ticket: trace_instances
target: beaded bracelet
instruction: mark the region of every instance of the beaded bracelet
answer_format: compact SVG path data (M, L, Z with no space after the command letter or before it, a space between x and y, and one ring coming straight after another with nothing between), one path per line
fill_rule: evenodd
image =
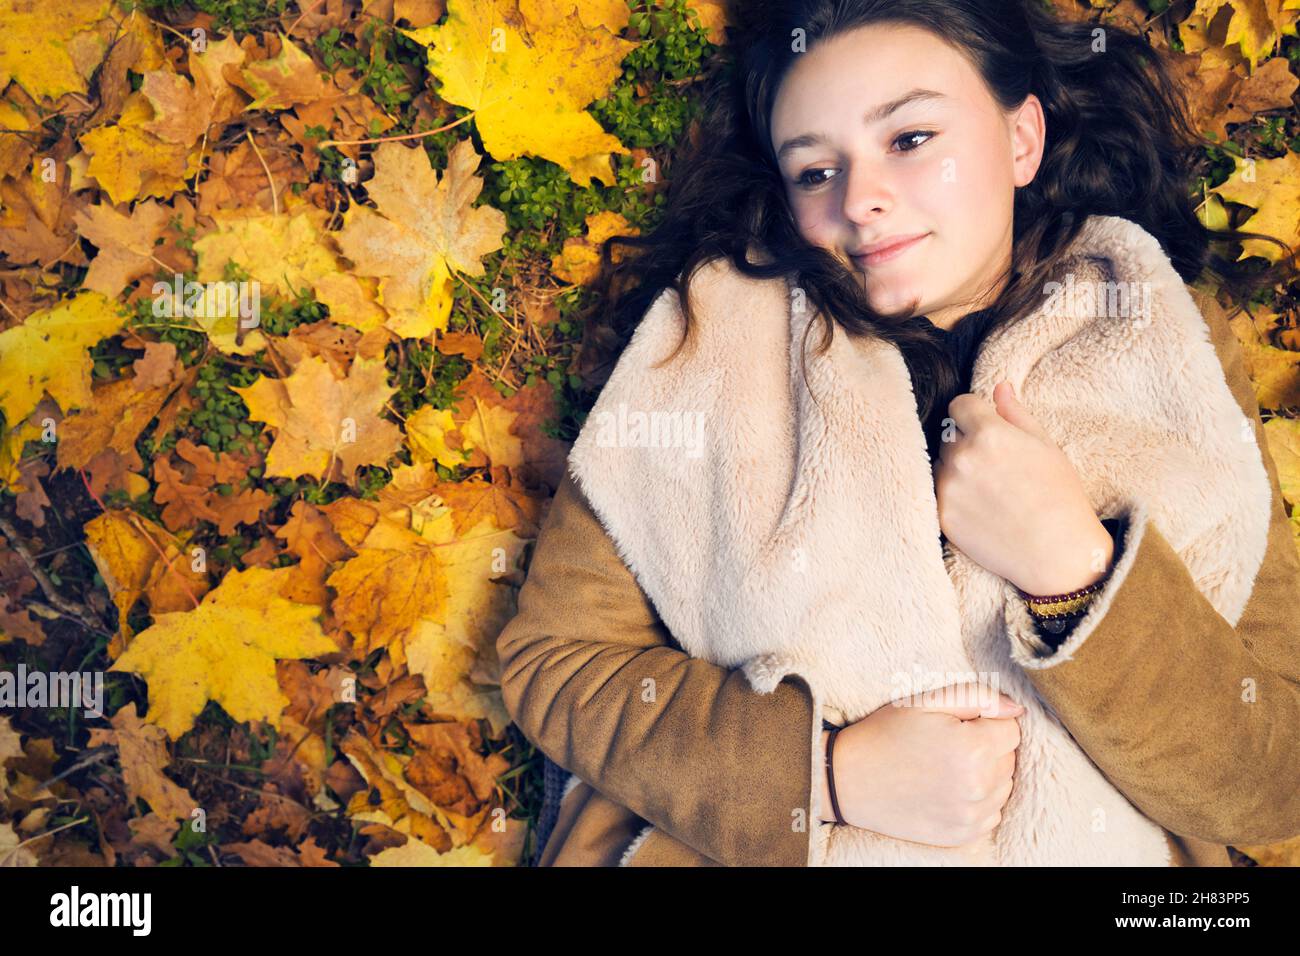
M1018 594L1024 599L1031 614L1039 625L1051 633L1061 633L1072 619L1078 618L1085 614L1090 603L1095 596L1104 586L1109 577L1109 573L1104 577L1084 588L1058 595L1043 596L1031 595L1017 587Z

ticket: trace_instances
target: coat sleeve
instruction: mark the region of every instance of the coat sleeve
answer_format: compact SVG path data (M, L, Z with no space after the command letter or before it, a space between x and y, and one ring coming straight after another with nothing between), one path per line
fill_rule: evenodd
M553 760L599 791L710 858L728 865L807 865L813 816L812 758L809 746L814 716L810 687L794 674L768 695L755 694L742 673L688 655L676 644L567 470L541 528L518 600L518 612L497 638L504 703L521 732Z
M1249 845L1277 842L1300 834L1300 803L1296 741L1300 739L1300 560L1241 349L1217 302L1196 294L1232 393L1253 425L1271 487L1271 515L1265 555L1242 615L1234 628L1222 617L1195 584L1185 564L1159 530L1141 515L1129 515L1106 586L1060 648L1044 642L1022 602L1007 601L1007 621L1013 659L1025 669L1035 689L1090 758L1136 807L1167 830L1221 844Z

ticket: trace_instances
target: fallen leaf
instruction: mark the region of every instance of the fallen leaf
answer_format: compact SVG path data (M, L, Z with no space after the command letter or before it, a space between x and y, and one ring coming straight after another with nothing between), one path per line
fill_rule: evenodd
M318 607L293 603L278 595L284 570L251 569L229 571L219 586L206 595L198 608L190 611L156 615L154 624L138 634L109 670L135 672L150 683L148 721L161 727L174 740L189 731L208 700L215 700L236 721L264 720L278 729L280 712L289 704L276 683L274 663L275 659L311 657L337 652L337 646L320 630Z
M32 314L24 323L0 332L0 408L7 422L21 422L35 408L43 393L48 393L66 413L90 403L92 362L86 349L121 329L124 321L104 295L88 290L49 309Z
M428 49L428 72L440 82L439 93L446 101L475 111L475 124L487 152L500 162L525 155L540 155L565 169L576 184L586 187L595 179L612 188L616 183L610 162L611 153L627 154L629 150L584 110L592 101L607 95L621 71L621 61L639 44L613 36L606 27L587 28L573 10L585 5L537 0L477 0L473 3L449 2L447 18L441 25L401 31Z
M469 140L461 140L449 151L447 168L441 178L432 170L425 150L390 142L381 144L375 154L376 175L365 185L379 212L357 204L344 215L344 228L336 237L341 251L365 275L379 277L378 301L391 316L386 326L403 337L424 338L447 326L452 297L451 270L474 276L484 275L481 257L500 248L507 223L504 214L490 206L472 206L484 183L474 172L481 159Z
M138 716L136 705L128 702L110 718L113 730L94 728L90 730L89 747L109 745L118 747L124 783L131 799L143 799L155 814L167 819L188 821L198 805L192 795L165 775L164 770L170 762L166 734L159 728L146 722Z
M396 425L378 416L396 389L388 385L386 367L382 360L356 359L346 379L335 378L324 359L307 356L287 379L279 380L263 377L247 388L231 388L248 404L250 417L279 430L267 457L266 475L296 478L301 475L351 482L360 465L384 465L401 444L402 434Z

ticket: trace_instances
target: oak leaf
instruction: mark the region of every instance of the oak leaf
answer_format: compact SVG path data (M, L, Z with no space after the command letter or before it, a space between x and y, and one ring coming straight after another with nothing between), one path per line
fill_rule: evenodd
M274 500L270 494L260 489L239 487L259 460L228 452L220 456L205 446L198 446L188 439L181 439L176 446L176 453L185 463L181 472L173 468L163 456L154 461L155 479L160 483L154 499L164 504L163 521L173 532L201 520L217 524L220 535L231 535L238 524L254 524ZM222 487L234 489L223 494Z
M135 373L134 383L137 389L144 390L162 386L181 379L184 373L183 367L177 361L177 350L173 343L145 342L145 355L131 364Z
M162 518L164 525L173 532L192 526L201 521L216 523L220 518L209 502L208 488L187 483L184 474L173 467L165 456L154 460L153 476L157 486L154 497L156 502L163 505Z

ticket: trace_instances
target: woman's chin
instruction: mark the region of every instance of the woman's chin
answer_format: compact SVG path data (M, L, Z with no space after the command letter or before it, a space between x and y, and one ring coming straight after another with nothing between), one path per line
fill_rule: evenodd
M892 292L885 294L873 293L868 289L868 301L872 309L881 315L897 319L905 319L921 314L925 314L927 310L927 299L923 296L914 293L909 296Z

